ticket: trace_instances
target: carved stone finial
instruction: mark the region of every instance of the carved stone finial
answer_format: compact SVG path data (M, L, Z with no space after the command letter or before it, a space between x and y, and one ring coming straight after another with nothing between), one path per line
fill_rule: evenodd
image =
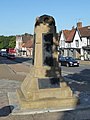
M40 25L41 23L50 25L54 25L55 27L55 21L53 17L48 15L43 15L41 16L36 18L35 27Z

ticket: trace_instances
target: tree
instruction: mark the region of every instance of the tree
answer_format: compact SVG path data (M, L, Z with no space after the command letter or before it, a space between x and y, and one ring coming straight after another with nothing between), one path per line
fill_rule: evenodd
M8 47L11 48L15 48L16 42L16 37L14 36L10 36L9 39L9 43Z
M8 48L15 48L16 42L16 36L0 36L0 49L4 49L3 48L5 49Z

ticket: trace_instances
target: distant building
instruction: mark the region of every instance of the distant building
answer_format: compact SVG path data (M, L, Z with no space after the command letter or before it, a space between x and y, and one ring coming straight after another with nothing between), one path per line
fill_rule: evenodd
M15 47L17 55L22 56L28 56L32 57L33 47L33 35L25 33L24 35L17 35L16 38L16 47Z

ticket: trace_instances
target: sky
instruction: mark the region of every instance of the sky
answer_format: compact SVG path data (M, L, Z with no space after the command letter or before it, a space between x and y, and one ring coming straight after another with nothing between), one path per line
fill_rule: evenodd
M33 34L34 32L34 26L36 17L46 14L47 15L53 16L55 20L57 31L58 33L60 30L71 29L73 25L74 26L76 27L76 23L78 22L82 22L83 26L87 26L90 25L90 0L0 0L0 35L10 36L11 35L20 35L26 33Z

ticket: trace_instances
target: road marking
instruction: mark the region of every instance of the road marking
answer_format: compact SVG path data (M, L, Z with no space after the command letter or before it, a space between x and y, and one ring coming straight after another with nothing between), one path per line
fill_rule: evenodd
M74 74L74 72L72 72L62 71L62 73L69 74Z

